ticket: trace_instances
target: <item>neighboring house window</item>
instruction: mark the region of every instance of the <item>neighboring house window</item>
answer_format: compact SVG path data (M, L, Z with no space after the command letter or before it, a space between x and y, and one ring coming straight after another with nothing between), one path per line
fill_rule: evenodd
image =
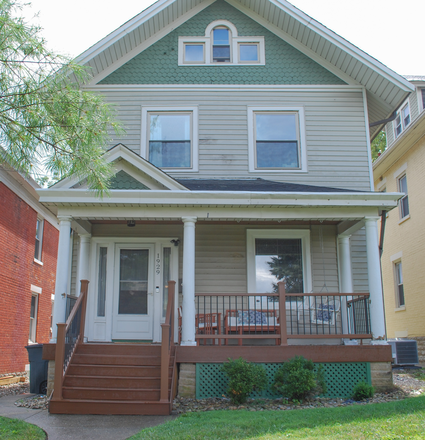
M404 288L402 270L402 263L403 262L399 261L394 264L395 275L396 289L396 303L397 307L401 307L405 305Z
M30 317L29 339L29 341L35 343L36 341L37 318L38 302L38 295L33 293L31 296Z
M405 173L404 175L398 178L398 191L404 193L404 196L400 199L399 203L400 209L400 216L402 219L408 216L409 214L408 190L407 185L407 178Z
M425 110L425 90L424 88L422 89L421 90L422 106L422 110Z
M394 122L395 137L398 137L407 127L410 123L411 122L410 109L410 107L408 101L404 106L402 106L400 111L397 114L396 118Z
M237 28L230 22L226 20L218 20L209 24L206 29L204 36L195 37L191 36L185 37L179 37L179 52L178 57L180 66L195 65L210 65L214 64L231 65L250 65L254 64L265 65L265 51L264 36L238 36Z
M42 248L43 228L43 220L37 217L36 228L35 245L35 249L34 258L39 261L41 261Z
M304 131L303 122L303 117L300 110L288 110L280 111L260 110L250 109L249 121L250 137L250 156L251 160L250 171L279 171L283 170L294 171L298 171L305 170L305 147L302 140Z
M285 281L286 293L302 293L311 290L310 236L308 230L247 230L248 284L250 293L277 293L278 282ZM269 297L269 302L275 297Z
M154 165L160 168L171 169L174 171L197 171L198 143L198 139L197 116L198 112L196 107L176 109L177 108L162 108L160 109L143 107L142 110L142 148L141 155Z

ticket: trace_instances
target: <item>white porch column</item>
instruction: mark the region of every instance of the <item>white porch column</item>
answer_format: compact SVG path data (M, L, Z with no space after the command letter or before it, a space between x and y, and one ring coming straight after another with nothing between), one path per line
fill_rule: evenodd
M353 293L353 283L351 261L350 240L350 236L342 235L338 237L338 243L340 272L340 293ZM348 334L348 328L347 315L345 311L347 310L347 300L345 297L342 301L342 309L343 313L341 313L342 321L343 332Z
M71 238L70 240L71 222L71 217L58 216L59 224L59 238L56 275L55 294L53 314L52 325L52 342L56 342L57 332L57 323L61 323L65 322L66 304L66 296L68 288L69 272L70 248Z
M183 245L183 291L182 314L182 340L181 345L192 346L196 345L195 334L195 257L195 225L197 218L195 217L183 217L182 220L184 224Z
M79 278L77 281L76 293L78 297L80 293L80 280L89 280L89 261L91 238L91 234L81 234L80 237L79 261L78 274Z
M378 232L377 221L380 217L365 217L367 262L370 298L371 302L370 306L371 318L371 325L372 333L374 338L385 337L385 321L383 297L381 278L380 261L378 239Z

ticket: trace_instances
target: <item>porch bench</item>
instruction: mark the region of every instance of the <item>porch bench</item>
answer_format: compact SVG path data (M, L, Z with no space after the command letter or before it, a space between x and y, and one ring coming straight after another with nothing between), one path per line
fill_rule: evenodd
M224 334L229 334L233 332L240 334L249 333L251 332L263 334L275 334L280 331L280 327L277 310L241 310L231 309L226 311L224 321ZM238 339L238 345L242 345L242 339ZM279 345L279 340L276 338L276 344ZM225 339L225 346L229 342Z

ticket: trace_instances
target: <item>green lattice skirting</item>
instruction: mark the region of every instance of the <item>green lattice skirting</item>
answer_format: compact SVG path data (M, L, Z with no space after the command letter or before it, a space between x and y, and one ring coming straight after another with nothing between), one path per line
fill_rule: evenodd
M364 381L371 384L370 363L323 363L325 374L325 379L328 390L324 397L351 397L354 386L360 381ZM221 397L226 395L226 391L228 380L225 374L221 369L222 364L212 363L198 363L196 366L196 398L201 399L211 397ZM271 386L274 380L275 373L281 364L277 363L263 363L269 380L269 388L261 393L254 393L249 397L254 398L274 398L279 397L272 390ZM316 369L320 364L315 364Z

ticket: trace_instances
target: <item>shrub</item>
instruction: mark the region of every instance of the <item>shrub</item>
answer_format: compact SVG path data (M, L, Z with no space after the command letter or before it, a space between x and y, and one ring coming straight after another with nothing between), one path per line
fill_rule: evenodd
M250 393L254 391L261 391L266 388L268 382L266 372L262 365L255 364L248 362L242 358L234 360L229 358L229 362L223 364L222 368L229 378L227 393L233 403L238 404L245 403Z
M352 398L356 401L366 400L364 399L372 398L374 394L374 387L363 381L361 381L354 387L353 392Z
M284 363L275 374L274 386L275 390L285 398L294 401L302 401L316 395L325 394L327 390L326 384L324 378L324 370L322 365L319 366L317 373L314 372L314 365L311 360L307 360L301 356L297 356Z

